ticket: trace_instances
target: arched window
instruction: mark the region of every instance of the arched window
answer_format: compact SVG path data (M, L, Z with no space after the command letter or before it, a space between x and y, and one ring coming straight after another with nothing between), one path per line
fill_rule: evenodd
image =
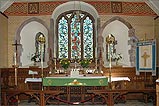
M95 52L94 46L95 48L94 41L95 36L94 33L94 20L92 16L89 13L81 11L69 11L71 12L67 12L60 15L57 20L57 33L58 45L57 43L58 48L57 49L58 53L58 58L70 58L72 59L77 58L81 59L82 58L87 58L91 59L94 58L95 53L94 50Z

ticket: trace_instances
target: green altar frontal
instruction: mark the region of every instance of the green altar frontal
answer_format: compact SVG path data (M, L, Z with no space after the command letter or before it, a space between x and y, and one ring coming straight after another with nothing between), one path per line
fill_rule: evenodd
M108 78L106 77L79 77L75 78L71 77L45 77L47 78L43 78L42 82L44 87L45 86L107 86L108 84Z

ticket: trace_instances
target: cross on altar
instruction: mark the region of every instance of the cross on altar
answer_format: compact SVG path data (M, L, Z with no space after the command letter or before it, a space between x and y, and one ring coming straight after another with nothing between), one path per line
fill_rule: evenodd
M17 61L17 56L18 46L21 46L21 44L18 44L16 39L14 44L11 45L14 46L15 46L15 56L14 59L15 57L14 63L15 61L15 66Z
M18 44L16 39L14 44L11 45L14 46L15 46L15 52L14 57L14 61L15 75L15 86L16 88L18 84L17 75L17 67L18 69L17 60L17 54L18 46L21 46L21 44Z
M18 44L17 41L16 39L14 44L11 45L14 46L15 46L16 52L17 54L18 46L21 46L21 44Z
M142 56L142 57L144 60L144 67L146 67L147 63L146 61L148 57L149 59L150 55L149 55L145 52L144 53Z

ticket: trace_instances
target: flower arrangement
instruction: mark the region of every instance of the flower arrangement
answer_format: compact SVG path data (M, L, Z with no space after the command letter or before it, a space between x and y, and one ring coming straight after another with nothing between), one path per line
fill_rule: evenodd
M68 68L70 64L70 60L66 58L64 58L60 60L60 63L63 68L66 69Z
M38 62L39 60L39 54L34 53L34 54L31 55L31 61Z
M84 59L79 62L80 64L83 68L87 68L92 61L93 60L88 59Z
M116 62L122 59L122 56L120 52L119 54L113 53L112 55L112 59L116 61Z

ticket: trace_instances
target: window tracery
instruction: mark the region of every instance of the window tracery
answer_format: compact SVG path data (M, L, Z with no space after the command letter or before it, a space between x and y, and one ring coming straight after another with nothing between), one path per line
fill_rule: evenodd
M81 59L84 58L90 58L90 59L94 58L94 51L95 53L94 44L94 35L95 37L94 30L94 20L92 16L88 13L81 11L80 10L78 14L74 11L70 11L62 14L58 17L57 24L58 25L57 28L58 50L58 58L69 58L73 59L77 58Z

